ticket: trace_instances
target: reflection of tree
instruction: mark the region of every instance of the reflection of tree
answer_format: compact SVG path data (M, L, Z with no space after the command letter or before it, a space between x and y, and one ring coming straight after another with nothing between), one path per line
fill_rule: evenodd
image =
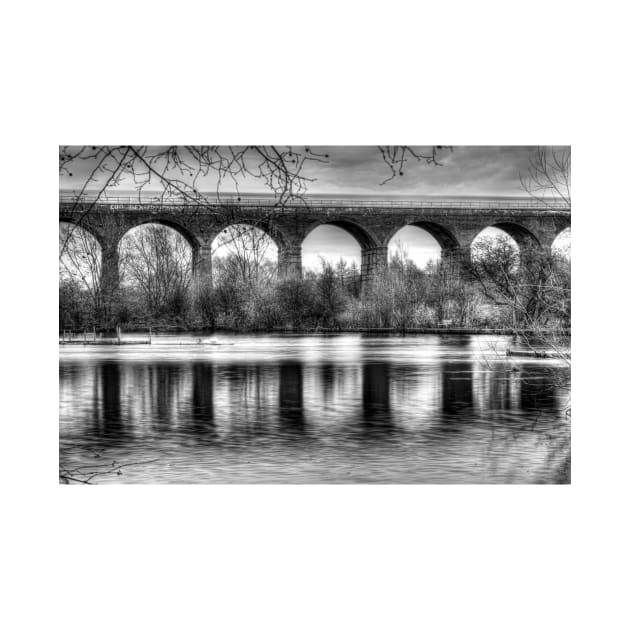
M174 418L174 407L176 408L179 402L178 389L182 379L182 366L178 364L166 363L159 363L148 367L146 374L146 384L151 396L151 416L155 429L161 431L168 431Z
M558 381L564 383L568 375L565 367L538 365L529 365L522 371L521 382L521 409L525 411L544 412L554 412L557 408Z

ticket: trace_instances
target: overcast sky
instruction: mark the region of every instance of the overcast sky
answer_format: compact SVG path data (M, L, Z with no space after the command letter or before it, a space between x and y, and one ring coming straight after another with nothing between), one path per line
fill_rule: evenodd
M313 162L307 164L302 174L315 180L309 184L308 194L387 196L516 196L523 195L518 174L526 174L528 161L536 147L527 146L456 146L452 151L444 150L439 153L440 167L410 161L405 167L404 175L382 184L391 173L375 146L309 146L314 152L329 155L327 163ZM335 261L341 257L360 263L360 248L352 237L341 229L323 225L309 235L304 244L303 261L305 267L315 268L319 266L319 256ZM407 249L412 259L422 266L429 260L439 254L439 247L430 235L416 228L404 228L391 242L400 241ZM60 189L78 189L83 183L90 164L78 164L73 167L73 177L65 175L60 178ZM239 182L241 192L252 193L268 192L260 179L249 177ZM214 190L216 180L209 176L199 189ZM431 147L416 147L420 152L427 153ZM223 192L232 192L232 187L226 186ZM305 148L295 146L296 151Z
M309 184L308 192L313 194L410 195L474 195L507 196L523 194L519 180L519 173L526 173L528 159L535 147L521 146L453 147L453 151L444 150L439 152L439 160L443 166L432 166L410 162L405 166L404 175L382 185L383 180L389 176L390 172L376 146L311 146L312 151L329 156L327 163L308 162L302 174L315 180ZM60 189L79 189L91 165L87 162L73 164L71 177L64 174L60 179ZM242 192L268 192L262 180L246 176L239 184ZM212 175L199 185L201 189L214 190L216 179ZM415 147L421 152L430 153L430 147ZM225 183L227 193L231 185ZM131 187L131 181L124 186ZM294 147L303 151L304 147Z
M328 164L313 163L308 166L307 175L318 179L308 186L311 193L345 194L430 195L523 195L519 180L519 172L526 172L528 159L533 147L454 147L452 152L445 150L440 152L439 160L444 166L432 166L410 162L406 165L403 176L382 184L390 173L376 147L323 147L315 149L322 153L327 153L331 157ZM428 152L430 148L426 147L423 152Z

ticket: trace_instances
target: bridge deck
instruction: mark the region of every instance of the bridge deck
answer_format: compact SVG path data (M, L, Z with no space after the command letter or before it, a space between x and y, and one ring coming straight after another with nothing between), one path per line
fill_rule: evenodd
M360 208L401 209L410 210L423 209L446 210L450 209L469 210L509 210L534 211L567 210L567 203L560 199L539 200L528 197L499 199L495 198L482 199L460 198L452 197L428 199L354 198L336 198L308 196L280 204L278 199L271 196L261 196L209 195L166 197L154 194L130 195L98 195L89 193L80 195L73 192L61 191L59 197L59 202L62 206L97 204L120 210L146 210L154 207L169 208L177 207L214 208L239 207L278 207L296 209Z

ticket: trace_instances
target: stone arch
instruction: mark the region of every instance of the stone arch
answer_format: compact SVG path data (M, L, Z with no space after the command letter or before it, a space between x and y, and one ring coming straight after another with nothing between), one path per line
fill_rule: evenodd
M334 219L322 221L318 221L311 224L302 236L302 242L317 228L326 225L331 225L343 229L355 238L362 250L377 247L380 245L379 239L367 228L354 220L344 218L340 219Z
M443 252L455 251L460 247L457 239L449 229L442 225L431 221L413 220L413 219L402 224L398 225L390 231L384 240L384 245L389 246L391 239L403 228L409 226L417 227L425 231L433 237L439 244Z
M169 217L165 217L158 215L145 217L135 223L126 225L119 236L116 246L116 251L118 255L118 249L126 235L137 228L147 225L161 225L169 228L181 235L190 247L192 258L192 265L193 283L196 291L199 283L200 276L205 276L206 283L211 281L211 260L209 254L204 251L203 230L200 230L201 234L197 234L187 226ZM118 257L116 260L116 266L118 266Z
M570 260L571 256L571 228L570 225L557 232L551 244L551 250L553 253L560 254Z
M511 237L517 244L521 252L525 249L530 248L541 249L541 242L529 229L517 223L508 221L506 222L500 221L484 227L492 227L500 229Z
M185 256L184 260L190 265L191 278L194 284L199 265L199 255L203 245L202 241L196 237L194 233L179 222L158 216L149 216L125 225L118 237L116 245L115 258L111 263L112 267L111 274L116 274L117 284L123 280L123 271L120 267L120 263L122 254L131 252L132 256L140 256L142 264L147 265L147 257L151 254L146 254L134 249L128 249L134 247L134 237L133 233L145 227L164 227L173 232L181 238L187 247L184 251L180 251L180 256ZM137 236L142 237L140 232ZM114 263L116 268L114 273ZM127 238L131 239L126 242Z
M99 276L105 251L104 242L101 235L76 221L60 219L59 224L60 231L59 236L59 268L60 278L79 280L82 285L88 285L93 289L97 287L100 280ZM61 232L65 226L65 232Z
M330 225L342 229L353 237L359 246L361 254L361 281L363 286L369 280L377 275L379 270L387 266L387 246L383 246L381 242L371 230L358 222L348 218L342 217L342 218L313 222L304 233L300 245L300 257L301 255L301 248L306 238L317 228L326 225Z
M201 244L200 239L187 227L178 222L170 219L158 216L154 217L149 217L132 225L128 225L125 230L121 233L119 240L120 241L131 231L144 225L149 225L153 224L160 225L171 228L181 235L185 239L192 249L193 253L197 251Z
M274 238L269 230L253 221L243 221L235 220L216 232L213 238L207 242L211 250L210 254L217 262L226 256L236 255L242 264L241 271L248 274L269 271L265 263L269 261L277 265L281 250L278 242L282 242L278 237ZM245 230L234 230L234 228L240 228ZM265 240L259 240L262 236Z
M59 216L59 224L63 223L75 226L83 230L95 238L102 250L106 248L108 244L107 240L103 234L92 224L70 216Z
M214 228L214 233L213 240L223 231L232 226L241 225L251 226L260 230L269 236L273 241L280 252L281 247L286 245L288 240L281 229L271 220L266 219L262 220L250 217L235 217L221 225Z

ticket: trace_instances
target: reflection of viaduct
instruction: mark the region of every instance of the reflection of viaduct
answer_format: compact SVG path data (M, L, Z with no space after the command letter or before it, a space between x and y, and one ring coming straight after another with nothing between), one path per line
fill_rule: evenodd
M413 225L424 229L436 239L444 253L457 255L460 259L468 257L473 240L485 227L496 226L512 236L518 244L549 249L558 234L570 225L570 213L558 204L557 208L525 198L513 200L369 201L333 200L314 199L304 203L277 208L270 199L225 200L220 203L213 199L200 205L145 199L117 198L97 201L87 198L78 199L62 192L59 203L59 220L79 224L97 239L102 249L104 278L118 279L118 244L127 231L142 224L155 223L170 226L183 235L192 246L195 275L198 282L211 282L211 243L223 229L234 224L252 224L270 234L278 248L278 270L282 276L301 274L302 243L311 231L324 223L344 228L359 242L362 254L361 274L364 281L374 277L387 265L387 247L393 236L404 226Z
M181 364L131 364L124 367L113 362L94 367L96 381L93 417L96 425L85 424L85 431L113 441L131 438L135 412L129 402L129 392L125 390L125 382L150 393L139 417L150 420L153 432L183 431L195 436L215 437L215 378L230 378L216 372L216 367L209 363L193 363L191 374ZM513 374L507 374L505 365L495 365L492 377L494 389L475 388L474 365L470 360L443 362L440 367L441 377L435 392L440 403L436 418L442 431L460 431L466 422L475 422L474 407L482 408L490 412L508 409L552 413L557 407L554 382L546 367L530 365L522 375L514 376L519 382L518 399L512 401L509 387L499 387ZM364 437L379 437L396 430L395 411L392 406L391 383L407 379L416 369L408 365L394 365L383 362L366 362L361 365L361 409L357 417L343 419L353 421ZM273 374L277 386L277 399L262 417L272 418L275 411L280 422L280 430L303 433L306 429L305 382L303 364L298 362L281 363ZM330 380L343 381L347 368L342 365L324 364L318 367L323 388L330 387ZM245 369L236 369L232 374L231 389L232 403L236 408L243 404ZM191 379L190 400L173 395L190 375ZM72 371L62 366L60 371L61 379L71 378ZM235 428L236 433L249 429L245 421ZM506 415L510 422L514 424L514 417ZM256 372L256 380L262 373Z

